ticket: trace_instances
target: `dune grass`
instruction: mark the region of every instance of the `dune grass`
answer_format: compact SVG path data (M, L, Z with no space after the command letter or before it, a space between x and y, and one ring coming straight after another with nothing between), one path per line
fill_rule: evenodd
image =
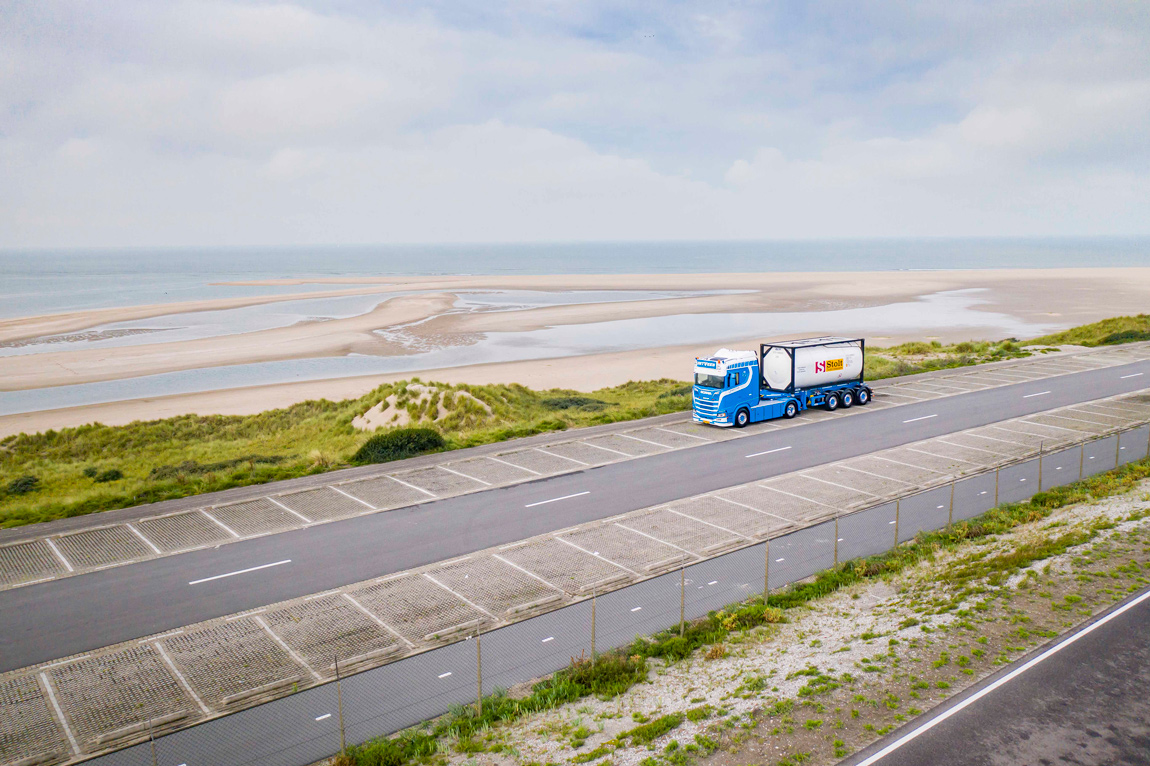
M519 385L469 385L424 384L415 379L384 385L360 398L341 401L316 400L248 416L183 416L112 427L98 424L41 433L10 436L0 440L0 527L10 527L312 474L350 466L370 435L353 427L351 420L394 394L397 405L407 411L411 427L432 427L443 436L443 451L569 428L623 421L687 410L691 407L691 387L687 382L667 379L629 383L588 393L558 389L535 391ZM1018 340L1011 339L995 342L974 341L947 345L921 342L867 350L866 376L872 380L1027 356L1031 353ZM1150 315L1112 318L1026 343L1095 345L1139 340L1150 330ZM691 361L684 358L684 376L689 375ZM423 394L427 385L437 390L430 398Z

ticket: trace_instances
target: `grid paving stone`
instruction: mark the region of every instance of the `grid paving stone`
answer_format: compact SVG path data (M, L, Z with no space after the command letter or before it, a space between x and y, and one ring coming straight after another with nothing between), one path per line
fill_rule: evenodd
M1056 426L1062 428L1089 434L1100 434L1108 430L1107 426L1095 423L1090 423L1072 416L1063 416L1053 413L1044 413L1028 416L1024 422Z
M510 612L519 610L530 611L530 607L538 605L554 605L562 597L562 592L519 570L512 565L491 556L478 556L436 567L425 573L437 582L498 618L503 619Z
M1040 445L1060 442L1078 438L1077 435L1069 433L1067 431L1037 424L1029 424L1017 421L997 425L984 428L989 435L1024 443L1030 447L1032 451L1037 451Z
M96 738L136 724L180 713L190 717L196 715L199 709L169 670L153 646L141 644L114 652L55 667L47 671L56 688L56 697L74 733L85 749L97 749L103 746Z
M752 484L719 492L718 495L760 511L776 515L792 522L821 518L838 510L808 499L801 498L758 485Z
M760 486L777 490L842 510L872 501L875 496L866 492L824 482L803 474L790 474L760 482Z
M850 459L843 464L878 475L890 478L912 486L922 486L932 484L944 479L946 475L928 469L896 462L890 459L883 459L884 452Z
M349 595L393 629L412 643L427 643L451 637L454 629L462 625L473 625L485 615L420 575L406 574L367 586L348 591Z
M394 477L404 482L429 491L440 497L446 497L484 489L487 485L473 479L464 477L446 470L438 466L404 472L395 473Z
M942 439L933 439L925 443L911 446L942 456L956 459L977 466L988 466L1009 458L1010 454L1004 451L998 450L988 451L963 445Z
M996 453L1005 456L1016 458L1031 454L1033 449L1019 440L1006 440L1006 436L1001 434L996 438L989 438L974 432L947 435L943 440L950 443Z
M672 546L651 539L610 522L604 524L597 524L557 536L561 539L568 541L593 554L597 553L610 561L642 575L649 574L673 567L684 561L691 561L694 557Z
M333 676L336 657L344 666L368 655L376 655L389 649L398 648L399 642L395 636L366 615L340 594L332 594L320 598L297 602L262 615L272 631L301 656L308 665L325 676Z
M175 664L198 695L209 707L222 708L226 697L258 689L277 682L312 680L310 673L285 652L252 617L244 617L162 640L162 644Z
M736 533L755 538L761 539L794 527L795 523L763 512L752 510L720 498L708 495L670 503L666 507L694 518L729 529Z
M668 448L614 434L582 440L586 443L624 453L630 456L636 457L665 452Z
M0 586L19 584L65 574L67 570L51 550L46 542L42 539L0 546Z
M584 552L553 538L545 538L499 550L499 556L572 594L589 593L592 587L598 585L601 591L604 586L616 587L634 578L629 572L602 559Z
M58 537L53 540L67 560L77 569L96 567L143 558L155 554L151 549L125 526L118 525L81 531Z
M234 539L231 535L198 511L188 511L136 521L137 528L163 552L170 552L214 545L226 540Z
M960 475L976 468L974 465L951 458L931 454L907 447L886 450L882 453L884 457L903 463L922 467L949 476Z
M570 458L588 465L600 465L625 459L624 456L588 445L578 441L547 445L544 449L550 453Z
M34 675L21 675L0 679L0 731L0 763L12 763L28 757L43 756L47 762L49 756L70 753L70 748L49 706L48 700Z
M501 460L535 472L542 476L548 476L582 470L586 467L574 461L556 455L532 449L503 453L496 456Z
M344 483L338 485L339 489L360 499L380 510L392 509L411 505L432 499L429 495L411 487L406 486L386 476Z
M264 498L210 508L211 515L243 537L265 534L300 527L305 522Z
M518 467L484 457L464 461L450 464L451 468L467 475L487 482L495 486L533 480L540 476Z
M1115 414L1084 407L1074 407L1065 411L1065 414L1072 417L1093 421L1110 428L1125 427L1132 422L1138 422L1139 418L1127 416L1123 417Z
M713 555L721 549L733 547L746 539L744 538L693 519L672 513L665 509L658 509L650 512L629 516L618 523L630 529L641 532L689 551L703 558Z
M705 441L701 438L676 431L659 428L645 428L627 432L629 435L649 441L655 442L669 449L689 448L703 445L713 440L708 439Z
M856 469L848 464L831 464L803 471L805 475L853 488L877 497L882 497L907 491L913 487L905 482L869 473L862 469Z
M323 487L317 489L274 496L278 502L313 521L330 521L358 515L370 509L368 507L328 487Z
M1150 417L1150 406L1134 406L1130 403L1107 402L1103 403L1093 403L1082 405L1078 405L1075 409L1088 412L1093 412L1119 418L1128 424L1143 423Z

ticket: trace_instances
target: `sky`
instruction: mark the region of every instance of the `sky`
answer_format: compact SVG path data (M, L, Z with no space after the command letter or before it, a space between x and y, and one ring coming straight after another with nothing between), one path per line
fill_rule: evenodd
M1150 235L1150 4L1142 2L818 2L564 2L560 0L270 3L108 0L0 0L0 248L673 240L813 239L855 237Z

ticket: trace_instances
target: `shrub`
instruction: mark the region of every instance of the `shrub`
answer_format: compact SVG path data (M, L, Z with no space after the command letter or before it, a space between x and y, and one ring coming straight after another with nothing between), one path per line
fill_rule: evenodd
M99 470L93 466L88 466L83 469L82 473L85 477L93 479L99 474Z
M12 495L24 495L35 491L40 488L40 479L32 475L25 475L11 481L7 486L7 492Z
M93 477L95 481L101 483L116 481L124 478L124 474L118 469L108 469Z
M385 462L402 459L443 448L446 444L442 435L436 430L429 428L399 428L380 434L373 435L361 446L353 456L350 461L359 465Z
M549 409L563 410L576 408L585 411L598 411L604 409L609 405L607 402L589 397L574 395L567 395L565 396L546 398L541 401L541 404Z

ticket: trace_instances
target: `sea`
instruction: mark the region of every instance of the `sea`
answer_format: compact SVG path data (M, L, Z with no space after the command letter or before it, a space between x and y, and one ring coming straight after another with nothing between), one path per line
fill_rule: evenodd
M328 285L280 286L228 286L219 282L283 278L442 275L623 274L865 271L1150 266L1150 237L1112 238L965 238L734 242L684 242L327 246L247 248L149 248L82 250L0 250L0 319L108 307L333 289Z

